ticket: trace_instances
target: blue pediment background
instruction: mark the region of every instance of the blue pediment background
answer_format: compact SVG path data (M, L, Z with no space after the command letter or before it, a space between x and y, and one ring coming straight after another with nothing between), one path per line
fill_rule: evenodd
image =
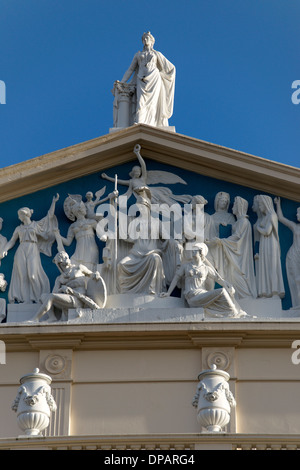
M101 172L92 174L68 181L34 193L2 203L0 207L0 215L3 219L3 226L1 234L9 240L15 229L20 223L17 212L20 208L25 206L34 210L32 220L39 220L46 216L54 195L58 193L60 198L56 205L55 213L58 219L60 231L63 236L67 235L68 228L71 222L66 216L63 209L63 203L68 194L81 194L84 200L87 191L95 192L106 185L106 191L104 196L113 191L115 184L101 178ZM235 196L240 196L248 201L249 206L248 211L249 219L252 225L257 221L256 213L252 211L253 197L258 194L266 194L274 198L277 194L270 194L243 186L224 181L160 163L149 159L145 159L148 170L163 170L175 173L186 181L187 185L180 184L170 185L170 189L175 194L203 195L208 202L204 211L211 215L214 211L214 201L216 193L220 191L228 192L231 196L230 213ZM291 231L279 221L279 232L281 251L281 258L286 294L282 302L283 309L290 309L291 301L287 280L285 262L287 252L292 244L293 238ZM52 260L58 250L55 242L52 248L52 258L41 254L42 264L52 287L56 278L59 273ZM128 175L132 168L138 162L132 161L125 164L105 169L105 173L113 177L116 173L120 179L128 179ZM1 262L0 272L4 274L8 284L10 280L14 255L18 245L18 241L15 246ZM290 200L281 198L283 214L288 219L296 222L296 210L300 203ZM75 240L70 247L65 247L70 256L75 250ZM127 188L121 185L118 187L120 195L126 192ZM104 244L96 237L101 255ZM8 287L5 293L0 293L0 297L7 299ZM224 230L223 236L227 236Z

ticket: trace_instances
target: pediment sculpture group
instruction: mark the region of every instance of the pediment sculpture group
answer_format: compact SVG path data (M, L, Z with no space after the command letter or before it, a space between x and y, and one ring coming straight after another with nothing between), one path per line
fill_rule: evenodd
M203 241L192 237L196 234L183 233L181 238L168 237L164 240L162 232L157 239L144 237L122 239L105 236L101 238L103 249L99 251L97 225L104 215L97 213L97 207L106 202L117 208L122 186L128 189L123 195L134 200L142 212L149 213L152 204L158 202L171 206L175 201L180 204L191 204L193 208L200 204L205 207L207 200L201 195L175 195L168 186L174 183L186 183L179 177L166 171L148 171L138 145L133 148L140 164L134 166L127 180L118 179L118 188L104 197L106 186L94 194L90 191L84 196L78 194L66 196L63 204L64 212L70 223L66 236L61 235L55 209L60 195L55 195L46 216L38 221L32 220L33 210L26 207L19 208L18 217L21 223L15 229L10 240L0 235L1 252L0 256L4 264L7 253L17 244L8 291L9 304L36 304L37 313L30 321L37 322L46 317L49 322L67 319L68 310L76 308L100 309L105 307L108 295L153 295L162 299L174 295L183 297L187 308L203 308L207 314L212 316L241 317L248 315L239 306L240 299L278 296L282 298L285 294L282 271L278 222L285 224L293 232L294 238L286 258L286 266L293 307L300 307L300 223L300 207L297 211L297 222L286 219L282 212L280 199L261 194L254 197L252 209L258 216L253 227L248 218L248 201L238 195L234 199L231 213L229 212L230 195L222 190L216 194L214 202L215 213L211 214L204 212ZM51 256L54 241L58 250L53 260L59 271L51 292L49 279L42 266L41 254ZM76 244L74 252L70 255L66 251L75 239ZM5 290L8 282L1 276L0 289ZM115 182L115 177L102 174L103 179ZM219 235L226 226L229 231L226 237ZM116 219L117 234L121 230ZM135 222L134 216L129 222ZM2 310L2 319L6 316Z

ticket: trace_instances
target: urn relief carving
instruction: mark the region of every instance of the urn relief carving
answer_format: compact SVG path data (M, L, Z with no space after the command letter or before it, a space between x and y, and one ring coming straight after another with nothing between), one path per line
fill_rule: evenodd
M11 409L17 413L17 420L19 426L26 436L30 437L41 435L41 432L49 426L51 412L55 412L56 408L56 404L51 393L50 385L52 380L50 376L40 373L39 369L34 369L33 373L27 374L20 379L21 384Z
M196 393L191 404L197 409L197 421L209 432L219 432L230 422L230 412L232 407L235 407L236 403L232 393L229 388L228 381L230 377L228 373L217 368L217 367L214 363L209 370L202 371L198 376L199 382Z

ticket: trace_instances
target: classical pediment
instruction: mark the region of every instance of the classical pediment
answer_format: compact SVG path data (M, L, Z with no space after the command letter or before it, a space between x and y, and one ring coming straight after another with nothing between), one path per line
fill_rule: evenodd
M185 266L189 258L182 254L186 249L186 244L179 239L168 241L169 253L164 252L165 244L155 248L149 236L149 248L118 240L119 245L100 234L97 223L87 223L88 216L72 215L73 205L87 204L87 193L92 192L93 199L98 191L107 202L115 187L114 179L117 174L118 195L124 195L130 187L132 200L140 201L147 210L154 201L154 194L159 194L155 201L181 201L180 211L185 203L191 204L195 196L206 201L202 207L211 227L216 223L212 216L216 208L216 194L228 195L227 213L231 220L207 231L203 237L209 248L207 256L215 270L212 274L216 286L225 281L234 287L236 296L240 299L238 309L224 298L220 316L240 318L249 313L251 318L258 312L260 317L265 315L280 318L287 309L294 318L299 310L292 311L290 267L285 264L293 239L292 230L276 219L273 237L264 254L259 250L265 240L263 236L258 240L257 223L258 210L254 208L255 197L260 196L265 204L271 204L274 217L275 197L282 197L284 215L296 225L297 202L300 198L300 170L292 167L186 136L161 128L138 123L122 130L5 168L0 171L0 198L3 227L1 231L1 271L8 283L1 296L10 314L10 321L18 321L20 308L25 319L29 319L39 303L41 291L52 292L64 259L52 262L58 252L65 251L73 260L76 252L76 263L85 263L93 272L99 270L104 276L89 283L89 289L84 295L76 293L75 309L70 308L63 318L78 322L78 307L85 309L85 321L95 323L103 322L176 321L199 321L205 319L203 305L183 297L184 287L176 285L179 290L176 295L167 299L159 295L167 291L178 266ZM142 159L153 180L134 188L132 167L143 167ZM37 293L32 286L27 259L36 259L34 276L43 287ZM129 263L121 263L134 247L138 255L133 269L131 258ZM241 238L234 246L230 237L236 231ZM219 247L210 243L213 237L220 237ZM25 246L26 256L19 251L20 245ZM270 275L275 285L268 286ZM238 219L242 212L244 226ZM37 239L44 239L42 244L35 244Z
M0 170L0 202L9 200L77 178L107 169L136 159L133 150L134 145L140 144L143 150L143 156L152 160L206 176L237 184L290 199L296 201L300 201L300 169L248 154L162 129L142 124L138 124L128 128L38 157L26 161Z

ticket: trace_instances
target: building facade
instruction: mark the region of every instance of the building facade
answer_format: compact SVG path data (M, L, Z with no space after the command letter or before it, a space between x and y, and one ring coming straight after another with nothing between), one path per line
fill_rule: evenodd
M138 124L128 128L0 170L2 232L2 251L1 272L6 283L1 293L3 318L0 328L2 353L0 388L1 406L0 448L93 449L159 449L164 450L231 449L297 449L300 445L300 407L298 398L300 387L297 342L300 337L300 309L293 292L297 292L297 269L291 268L290 258L297 260L297 210L300 198L300 170L295 168L144 124ZM177 285L171 297L165 298L157 291L127 289L126 282L138 274L143 286L149 273L157 284L157 264L141 264L126 277L121 289L115 291L111 273L125 274L116 265L131 253L132 245L126 239L115 260L115 241L110 245L98 228L100 209L107 206L97 206L94 228L84 226L90 237L85 251L91 255L96 245L96 266L89 265L92 272L99 271L106 285L105 304L98 309L76 304L54 320L46 315L34 322L30 322L41 305L40 300L19 300L25 266L19 260L21 236L16 234L13 247L9 245L18 226L36 222L48 246L39 250L40 261L52 292L59 272L53 258L63 248L73 260L84 230L75 230L81 219L70 215L69 197L86 204L88 191L105 200L103 204L116 204L112 195L117 188L119 197L129 191L124 182L132 179L132 167L137 165L137 144L148 172L157 177L150 189L164 187L163 195L175 197L174 203L190 204L197 195L209 223L218 211L216 194L229 195L229 203L220 215L230 216L230 222L218 222L218 232L213 236L203 232L211 262L223 278L235 286L235 298L245 315L231 315L228 309L216 315L199 304L191 306L184 297L183 285ZM52 378L51 389L57 408L51 415L50 423L40 436L24 437L11 407L23 376L37 368ZM236 402L230 413L230 421L218 432L208 432L197 419L197 410L192 404L202 371L209 370L213 365L229 374L228 384ZM177 238L175 252L164 259L162 244L158 256L166 281L160 290L166 292L178 268L183 264L184 242ZM133 187L129 208L148 194ZM247 274L250 262L235 264L246 254L252 254L254 278ZM18 219L21 208L33 209L28 223ZM256 208L257 196L273 204L272 212L266 213L262 203ZM248 230L246 239L240 226L241 212ZM259 211L263 212L273 231L259 219ZM163 174L173 175L174 179L161 179ZM25 291L31 291L32 275ZM75 227L73 239L70 234L70 226ZM247 205L242 209L236 209L240 202ZM145 262L150 250L139 260ZM250 288L246 295L242 282ZM221 287L214 284L211 291Z

